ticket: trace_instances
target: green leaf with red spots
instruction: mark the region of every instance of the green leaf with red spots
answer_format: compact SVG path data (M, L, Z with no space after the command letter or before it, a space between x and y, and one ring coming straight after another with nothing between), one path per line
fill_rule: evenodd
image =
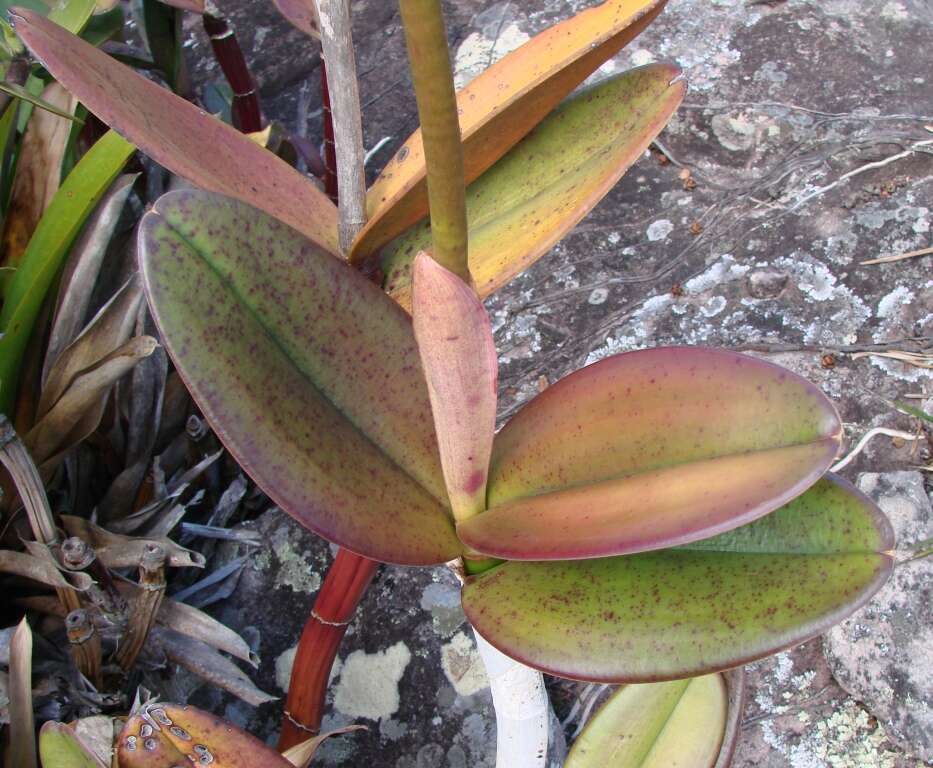
M845 481L827 475L802 495L770 515L719 536L679 548L618 557L556 562L509 562L466 582L462 601L469 620L487 640L508 655L545 672L569 678L613 682L648 682L675 679L730 668L793 646L818 635L865 603L886 581L892 570L893 531L873 502Z
M300 522L331 541L372 559L401 564L428 564L448 561L460 553L448 506L425 381L409 316L367 279L280 222L240 202L209 193L188 191L165 194L141 223L139 247L144 286L166 346L189 389L224 444L269 496Z
M577 95L554 111L514 148L468 187L469 265L478 295L486 297L543 256L610 191L626 170L639 159L676 110L687 88L678 67L671 64L654 64L623 73ZM417 253L431 248L430 223L424 220L387 245L382 252L382 263L386 278L386 289L404 306L410 306L411 265Z
M173 768L184 765L209 765L213 768L293 768L292 763L258 739L224 719L194 707L156 703L145 705L128 719L117 741L117 755L120 768Z
M247 201L302 232L320 246L338 254L336 207L309 179L237 130L133 71L93 46L32 11L16 7L11 16L17 33L47 70L99 118L163 166L201 187Z
M715 535L760 518L803 492L828 469L840 445L841 424L833 405L815 385L778 366L729 351L693 348L660 348L621 354L582 369L549 388L519 412L496 437L489 478L487 511L458 525L461 541L481 553L510 560L554 560L602 557L667 548Z
M443 468L452 510L456 520L465 520L485 510L487 475L495 428L497 393L498 362L488 315L473 289L426 254L422 253L416 258L413 297L413 325L428 386Z

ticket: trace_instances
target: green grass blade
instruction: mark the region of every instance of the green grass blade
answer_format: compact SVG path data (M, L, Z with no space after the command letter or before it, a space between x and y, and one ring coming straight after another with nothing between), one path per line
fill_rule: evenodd
M4 334L0 340L0 412L9 413L15 394L21 360L45 297L70 246L87 217L135 149L115 132L109 131L83 157L66 179L53 199L32 236L21 263L10 284L0 316L0 330Z

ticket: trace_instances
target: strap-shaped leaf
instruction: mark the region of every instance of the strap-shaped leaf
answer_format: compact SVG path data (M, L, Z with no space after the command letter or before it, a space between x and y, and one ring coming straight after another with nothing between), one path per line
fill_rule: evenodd
M489 295L533 263L580 221L605 195L659 133L682 100L686 86L676 65L656 64L626 72L570 99L470 186L467 191L470 272L480 297ZM416 253L430 248L430 225L426 220L392 242L382 251L387 290L405 307L410 305L411 265Z
M481 553L512 560L574 559L633 553L684 544L735 528L778 508L808 488L830 467L839 446L842 426L832 404L815 385L781 367L753 358L723 350L692 348L660 348L616 355L565 377L522 409L495 438L488 491L488 511L459 525L460 540Z
M12 17L16 31L37 58L70 91L98 117L166 168L207 190L219 192L250 203L290 225L323 248L338 253L336 208L316 186L279 158L223 122L145 78L36 13L19 8Z
M469 619L486 639L505 653L533 667L562 677L612 682L649 682L681 678L730 668L795 645L817 635L861 606L882 586L892 571L893 529L872 501L845 481L828 476L785 507L749 525L684 548L610 558L555 562L509 562L466 582L462 602Z
M726 727L729 705L726 681L721 674L660 683L626 685L618 689L595 714L573 745L565 763L564 768L660 768L713 768L720 753Z
M186 191L164 195L142 222L140 237L141 270L147 295L166 345L182 376L221 440L262 488L300 522L331 541L375 560L406 564L438 563L456 557L460 550L449 515L428 396L409 317L372 283L280 222L237 201L209 193Z
M423 367L426 375L444 474L455 520L465 520L485 509L487 475L495 428L498 364L489 318L475 292L457 276L423 253L416 258L413 300L413 323Z
M593 72L645 29L661 11L667 0L608 0L547 29L491 66L462 89L457 96L467 184L477 178L531 130ZM370 189L366 199L371 218L354 243L351 259L359 261L421 219L428 211L422 138L420 128L401 147Z

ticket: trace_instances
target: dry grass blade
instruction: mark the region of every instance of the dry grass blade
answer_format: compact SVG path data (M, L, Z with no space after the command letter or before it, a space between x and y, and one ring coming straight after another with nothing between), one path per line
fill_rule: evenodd
M851 355L852 360L867 357L881 357L894 360L917 367L927 369L933 369L933 354L927 353L912 352L900 350L894 350L885 352L858 352Z
M42 382L45 389L52 368L63 351L81 332L103 259L126 201L138 174L126 174L117 179L97 206L71 250L63 271L60 291L43 367Z
M214 685L227 691L254 706L278 699L259 689L234 663L207 644L168 629L156 628L153 632L153 639L159 643L168 659Z
M4 549L0 549L0 571L36 581L59 590L66 590L70 592L74 590L86 591L91 583L90 577L82 573L70 574L72 581L69 581L57 567L46 545L35 542L28 542L27 546L30 550L30 554ZM80 604L76 598L75 605L77 608ZM67 610L75 610L70 606Z
M48 544L57 542L58 536L43 485L33 460L28 451L5 415L0 414L0 460L11 476L25 508L33 534L38 541Z
M290 748L281 754L289 761L299 768L308 768L316 752L323 742L330 737L361 730L368 730L366 726L360 725L351 725L320 734Z
M872 265L890 263L917 257L933 254L933 247L931 247L894 255L890 255L870 260L862 261L860 265Z
M43 389L38 411L40 417L46 414L64 394L75 378L99 362L127 341L132 334L142 297L141 290L137 276L133 275L115 294L87 325L74 341L70 342L60 355L50 370Z
M156 618L157 624L221 650L256 667L259 663L259 657L251 651L245 640L233 630L197 608L165 597L161 603ZM132 601L140 589L135 584L121 583L118 588L128 600Z
M141 360L151 355L159 343L152 337L142 336L131 340L100 361L94 367L75 378L66 392L56 404L26 436L26 440L37 459L42 462L42 472L49 472L55 468L63 453L90 435L99 425L106 403L106 396L114 384L131 370Z
M10 646L9 703L10 715L10 765L19 768L36 768L37 763L32 691L32 634L27 621L23 619L14 634Z
M59 187L62 160L72 126L71 121L40 109L32 115L24 136L17 165L3 234L2 249L4 266L17 266L26 246L42 215ZM53 82L40 94L43 100L63 111L72 112L78 102L59 83Z
M63 527L69 535L81 538L94 549L100 562L109 569L116 569L136 566L140 561L148 544L156 544L165 550L168 567L194 567L203 568L205 564L203 556L185 548L166 538L149 539L145 538L134 538L111 532L83 518L62 514L61 519Z

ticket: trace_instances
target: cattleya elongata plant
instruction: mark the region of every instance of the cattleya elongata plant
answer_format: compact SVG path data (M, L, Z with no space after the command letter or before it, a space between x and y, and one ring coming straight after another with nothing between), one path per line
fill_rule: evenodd
M45 66L93 112L162 164L202 188L165 194L143 219L138 240L146 296L172 359L220 439L265 492L304 525L362 559L407 565L464 562L463 607L481 642L536 670L581 680L638 683L674 680L729 669L814 637L866 601L891 573L892 529L873 503L848 483L825 473L841 446L839 415L818 388L778 366L724 350L667 347L619 354L571 374L536 397L495 434L497 363L490 325L481 300L536 260L598 202L659 132L683 97L685 84L675 65L658 64L631 70L557 104L661 12L661 0L608 0L546 31L495 65L452 99L451 73L437 0L400 0L423 130L409 139L367 194L368 221L342 258L335 207L312 183L254 143L30 11L16 10L16 31ZM387 280L379 288L354 268L379 258ZM544 765L541 752L516 758L499 752L503 766Z

